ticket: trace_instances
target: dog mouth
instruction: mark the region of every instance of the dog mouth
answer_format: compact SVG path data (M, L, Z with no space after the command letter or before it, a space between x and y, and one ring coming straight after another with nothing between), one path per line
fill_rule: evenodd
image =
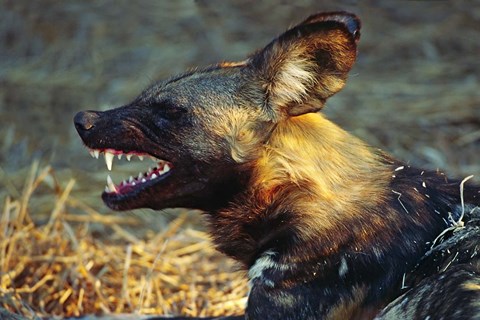
M135 151L124 152L124 151L112 149L89 149L90 155L94 158L99 159L102 153L108 170L112 172L113 162L116 157L120 161L124 156L127 161L129 161L137 159L143 161L148 158L154 161L152 165L147 167L147 170L137 173L139 174L134 176L132 175L117 184L114 183L110 175L107 175L107 183L104 192L104 194L110 197L125 196L141 191L163 180L172 173L173 165L171 162L157 158L149 154L143 152Z

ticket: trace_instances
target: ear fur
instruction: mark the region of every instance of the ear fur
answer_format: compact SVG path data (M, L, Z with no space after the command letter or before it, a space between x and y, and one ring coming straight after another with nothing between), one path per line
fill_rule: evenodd
M349 71L352 67L356 58L357 45L360 35L360 21L355 15L345 12L329 12L312 15L301 23L282 34L271 42L263 49L254 54L249 60L249 65L259 77L266 94L265 105L277 115L282 114L294 116L317 111L323 107L325 100L343 88Z

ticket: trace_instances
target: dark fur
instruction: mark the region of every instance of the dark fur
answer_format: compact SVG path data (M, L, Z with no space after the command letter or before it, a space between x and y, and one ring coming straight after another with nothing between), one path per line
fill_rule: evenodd
M388 305L379 315L379 319L448 319L475 319L480 317L480 285L478 252L479 226L476 206L480 205L478 187L465 185L462 194L459 180L448 180L443 173L423 171L398 162L382 152L368 147L318 114L327 99L341 89L355 60L361 22L353 15L341 12L315 14L278 37L244 62L223 64L185 74L153 86L128 105L105 112L80 112L75 118L75 125L86 146L103 152L114 149L116 153L143 153L168 161L173 170L160 178L102 194L105 203L113 209L184 207L201 209L206 212L214 242L220 251L237 260L249 271L251 286L246 313L246 319L370 319ZM436 239L441 232L459 221L464 210L464 224ZM461 206L461 193L465 203Z

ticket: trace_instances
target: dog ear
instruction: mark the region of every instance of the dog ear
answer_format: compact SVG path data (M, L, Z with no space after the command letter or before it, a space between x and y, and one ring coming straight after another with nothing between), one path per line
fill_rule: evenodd
M248 61L256 76L258 76L266 93L266 106L276 113L285 113L291 116L318 111L323 107L325 100L343 88L349 71L352 67L356 58L357 45L360 35L360 21L355 15L344 12L329 12L312 15L304 21L276 38L263 49L255 53Z

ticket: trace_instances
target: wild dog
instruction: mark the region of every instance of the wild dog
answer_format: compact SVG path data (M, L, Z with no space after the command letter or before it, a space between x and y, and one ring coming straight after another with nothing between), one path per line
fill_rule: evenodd
M110 179L102 197L107 206L115 210L179 207L202 209L205 213L217 249L238 261L248 272L251 287L245 315L247 319L371 319L390 302L409 289L407 296L400 297L397 304L390 305L379 317L467 319L480 316L480 296L478 248L479 230L475 220L480 188L446 178L443 173L413 168L366 144L329 121L320 112L328 98L342 89L355 60L360 33L360 20L354 15L343 11L314 14L282 34L240 63L223 63L186 73L155 84L139 95L133 102L113 110L80 112L74 117L75 126L84 143L96 157L103 152L109 169L114 155L152 156L158 164L143 175L115 185ZM425 310L428 289L442 290L435 281L445 276L451 270L455 270L459 283L448 282L448 291L434 294L439 310ZM445 251L438 246L447 244L447 235L456 240ZM449 231L439 236L444 229L458 225L459 232ZM449 255L448 250L462 253L463 260ZM473 221L461 230L460 219Z

